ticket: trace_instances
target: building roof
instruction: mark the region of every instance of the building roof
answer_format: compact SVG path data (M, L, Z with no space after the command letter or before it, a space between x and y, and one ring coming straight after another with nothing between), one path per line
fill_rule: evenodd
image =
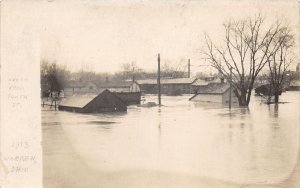
M96 94L75 94L77 95L73 95L67 98L62 100L59 105L62 106L67 106L79 108L83 108L85 106L97 96Z
M194 82L195 80L195 78L173 78L171 79L161 78L161 84L190 84ZM157 84L157 79L146 79L144 80L137 80L137 83L140 84L149 84L154 85L152 84Z
M229 88L231 86L227 83L209 83L209 84L200 88L197 93L200 94L221 94L225 93Z
M59 105L62 106L67 106L71 107L82 108L87 105L87 104L104 91L105 90L101 90L99 93L99 94L75 94L62 100Z
M200 79L196 79L192 84L192 86L201 86L208 85L208 82L204 80Z
M105 88L112 92L128 92L131 90L129 88L121 87L119 88L114 87L110 88Z

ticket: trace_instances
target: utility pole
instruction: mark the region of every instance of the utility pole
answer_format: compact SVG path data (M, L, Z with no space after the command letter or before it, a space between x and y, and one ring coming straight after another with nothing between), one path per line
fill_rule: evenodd
M229 98L229 108L231 111L231 105L232 91L232 67L230 67L230 85Z
M190 59L188 59L188 78L190 78Z
M158 76L157 80L158 92L158 101L160 107L161 104L161 91L160 76L160 54L158 54Z

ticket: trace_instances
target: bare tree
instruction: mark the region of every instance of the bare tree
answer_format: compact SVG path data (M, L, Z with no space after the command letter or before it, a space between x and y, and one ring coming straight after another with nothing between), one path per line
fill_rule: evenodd
M247 106L249 105L254 83L256 78L260 72L268 62L270 58L278 49L280 45L271 45L275 38L282 29L280 22L275 22L267 27L264 18L259 14L254 16L254 18L249 18L238 20L232 20L224 24L225 33L224 44L219 46L216 45L206 33L205 36L205 40L206 48L202 52L213 67L217 69L222 75L225 78L232 83L233 90L238 99L240 106ZM230 70L232 70L232 78L230 75Z
M130 79L135 80L136 76L140 74L142 71L142 69L133 61L134 62L122 64L122 69L123 75L125 79Z
M66 70L66 67L57 65L55 62L50 62L44 59L41 62L40 77L41 75L41 87L43 94L44 95L48 94L51 92L60 92L61 89L63 89L67 81L68 77L70 77L70 72Z
M173 65L172 66L171 61L167 60L165 60L165 62L162 67L161 74L164 77L177 78L181 78L186 77L186 72L184 70L184 66L186 66L182 63L184 62L175 63L177 64Z
M277 103L279 102L279 96L282 90L283 90L284 84L286 80L288 68L292 62L293 62L294 58L292 51L292 49L294 45L294 36L291 32L290 28L287 26L283 26L285 27L282 27L272 44L274 46L278 46L278 50L274 53L267 51L271 58L268 61L269 74L270 86L270 94L274 95L274 102Z

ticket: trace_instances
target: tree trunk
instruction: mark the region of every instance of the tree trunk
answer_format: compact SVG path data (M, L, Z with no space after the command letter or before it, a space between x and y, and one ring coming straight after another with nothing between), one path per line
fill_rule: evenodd
M279 90L277 87L274 93L274 102L277 103L279 102Z
M247 96L245 91L241 91L241 93L239 97L238 96L239 106L244 107L248 106L247 101Z
M277 93L276 92L274 97L276 98L274 99L275 101L273 102L278 103L279 101L279 94Z
M252 92L252 88L249 88L247 96L247 102L246 100L247 107L249 105L251 97Z

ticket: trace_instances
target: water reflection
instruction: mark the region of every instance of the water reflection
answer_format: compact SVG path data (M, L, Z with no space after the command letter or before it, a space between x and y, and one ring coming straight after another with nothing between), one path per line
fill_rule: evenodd
M279 116L279 104L272 104L268 105L268 108L270 113L270 117L278 118Z
M274 117L276 117L277 118L279 114L278 108L279 110L279 106L280 105L276 104L274 106Z
M161 117L161 109L159 106L158 111L158 134L159 146L161 149L161 141L162 137L161 139L162 132L162 128Z
M103 177L120 172L127 174L138 171L135 175L139 177L144 174L146 176L153 170L157 176L151 174L152 180L160 182L162 187L167 179L174 176L173 181L177 182L184 177L181 188L191 184L200 185L204 182L185 177L208 178L211 186L200 186L204 187L210 187L218 182L216 187L225 187L229 181L238 185L276 183L281 182L289 176L296 163L299 147L299 117L296 113L299 109L298 102L275 105L265 105L260 103L260 98L254 97L249 108L234 108L230 109L214 104L204 104L188 101L188 96L174 97L163 96L162 100L164 106L149 108L139 108L131 106L126 114L117 114L81 115L64 112L51 112L43 113L43 122L45 169L46 184L54 180L50 167L54 170L56 174L61 174L66 178L76 182L78 177L73 178L62 172L67 169L78 168L94 178L93 181L103 183ZM60 155L60 160L65 162L72 158L79 158L75 163L67 162L61 167L56 158L56 153L67 148L68 152L64 155ZM116 177L113 182L105 182L112 187L116 187L116 182L129 182L130 177L123 174L120 178ZM299 101L298 95L294 93L285 93L282 97ZM138 187L146 183L134 179L130 187ZM148 96L149 100L155 100L155 96ZM56 141L52 140L54 134ZM59 127L59 133L55 127ZM160 176L165 178L159 180Z

